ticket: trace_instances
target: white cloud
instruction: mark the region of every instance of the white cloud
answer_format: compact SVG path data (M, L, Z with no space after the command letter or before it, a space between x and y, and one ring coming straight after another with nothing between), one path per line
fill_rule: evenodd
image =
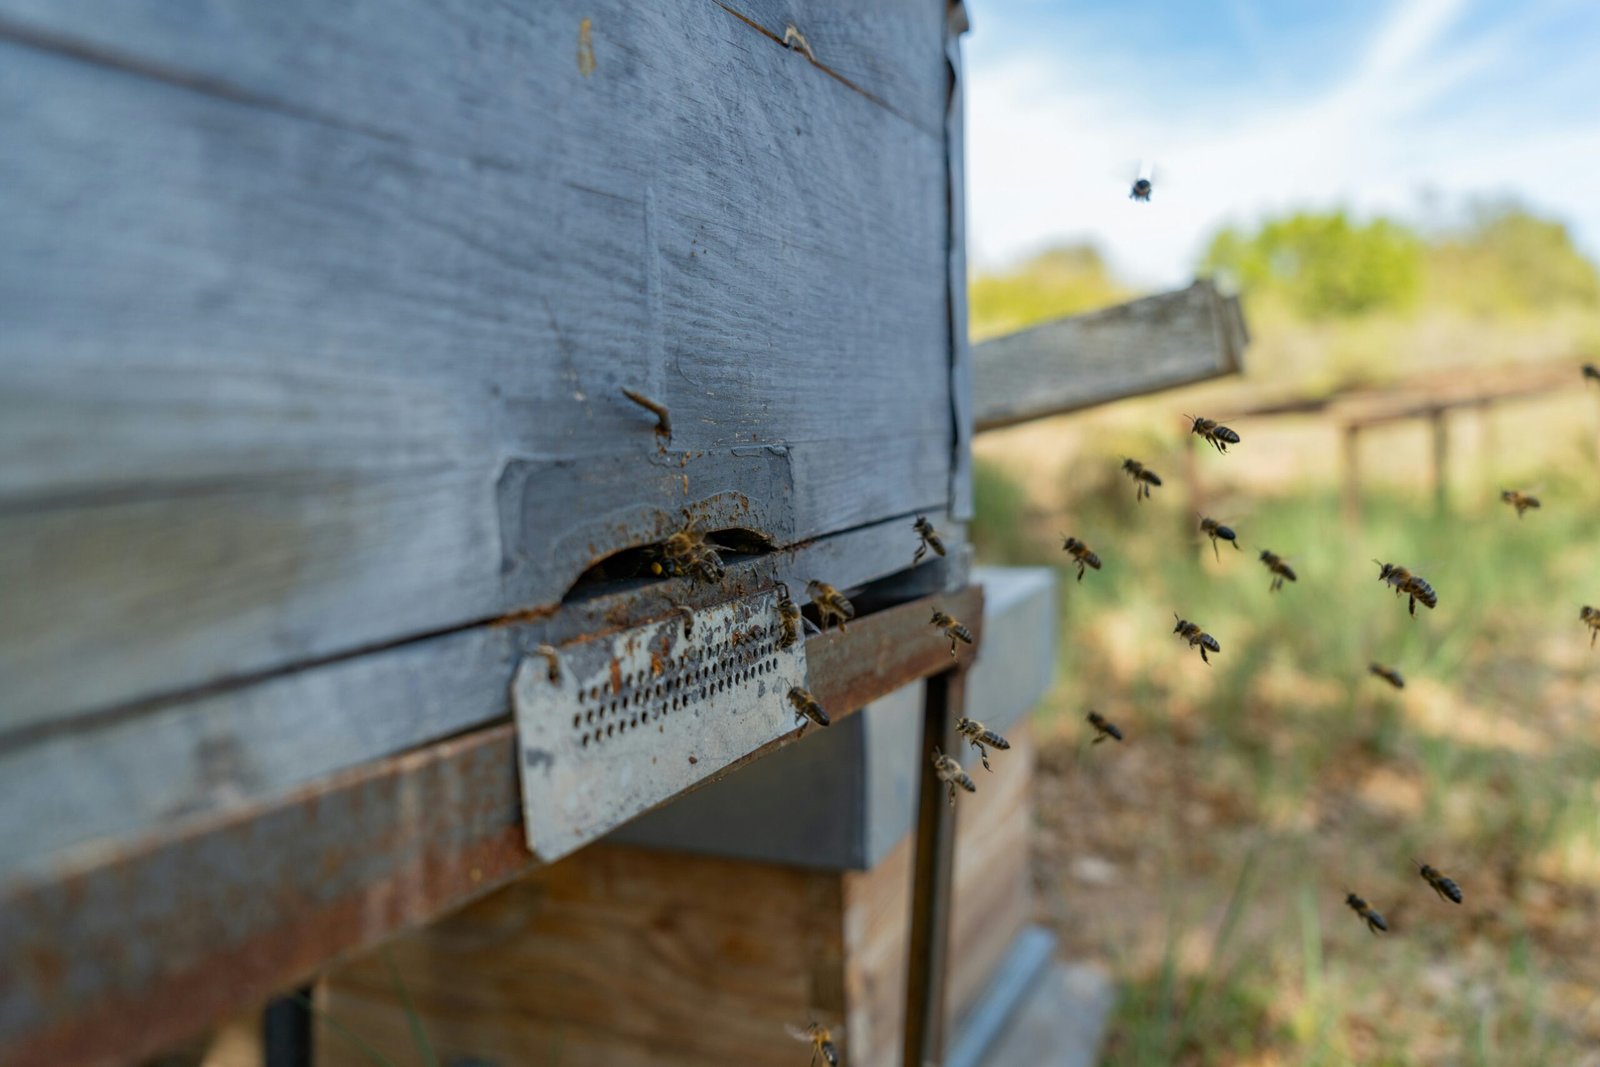
M1448 40L1466 12L1464 0L1413 0L1396 4L1349 63L1349 75L1312 94L1290 99L1253 98L1239 85L1194 87L1193 93L1172 102L1137 82L1091 83L1079 72L1107 70L1104 55L1073 56L1069 41L1009 47L996 60L975 62L968 75L968 173L973 261L994 266L1054 240L1093 239L1130 280L1154 286L1184 284L1207 237L1224 221L1246 222L1294 208L1347 205L1364 212L1409 210L1423 188L1450 196L1507 192L1571 222L1592 253L1600 224L1600 123L1542 121L1538 102L1505 76L1506 61L1527 56L1524 29L1536 19L1535 13L1466 41ZM1125 198L1136 158L1157 159L1156 196L1146 205ZM1497 93L1478 91L1498 76ZM1458 107L1453 93L1480 104Z

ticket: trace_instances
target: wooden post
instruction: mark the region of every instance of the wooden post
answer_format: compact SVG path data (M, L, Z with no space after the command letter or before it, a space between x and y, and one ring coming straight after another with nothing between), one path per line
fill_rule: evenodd
M945 1039L945 987L956 813L948 798L948 786L933 773L932 758L935 745L947 754L956 752L959 738L953 727L964 711L965 673L952 671L930 678L925 684L918 818L916 827L907 973L903 1067L936 1067L943 1062Z
M1444 408L1434 408L1428 414L1431 430L1432 475L1436 514L1444 515L1448 504L1448 453L1449 445L1447 416Z
M1360 427L1356 424L1347 424L1342 427L1341 469L1342 479L1342 515L1346 527L1353 531L1360 526L1360 495L1359 436Z

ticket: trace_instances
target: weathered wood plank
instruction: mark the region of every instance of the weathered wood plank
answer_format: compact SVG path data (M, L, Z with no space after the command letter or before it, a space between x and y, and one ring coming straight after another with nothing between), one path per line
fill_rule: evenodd
M1237 300L1220 296L1210 282L1198 281L1185 290L1151 296L1119 306L1042 325L979 344L973 348L973 385L976 428L981 431L1238 373L1248 337Z
M585 566L616 549L659 539L691 507L705 526L746 526L786 545L947 501L951 458L943 141L898 113L943 105L947 87L915 53L923 37L878 33L897 111L838 83L714 4L548 6L279 4L227 12L210 5L2 3L0 13L0 115L6 141L31 147L0 159L8 210L0 215L0 304L13 309L0 343L0 730L12 730L554 605ZM658 451L650 417L620 396L625 385L662 399L674 413L671 449ZM576 62L579 17L592 19L596 69L585 77Z
M113 1064L156 1050L232 1009L259 1001L348 952L368 947L406 927L423 924L530 869L531 859L523 843L513 727L499 725L325 779L290 795L190 824L176 824L130 844L83 848L38 875L0 889L0 959L19 963L0 971L0 1067L38 1063ZM938 641L921 641L931 601L921 599L856 619L846 634L835 630L807 640L816 696L841 717L888 692L948 667L947 651ZM982 594L974 588L941 599L979 617ZM766 747L767 752L802 739L797 731Z
M909 517L829 537L768 556L730 560L727 579L718 590L692 588L685 580L630 583L621 589L571 602L549 616L478 627L109 716L0 745L0 881L49 869L59 852L97 840L113 841L260 803L318 778L503 718L510 713L509 687L521 656L541 643L560 644L579 635L601 633L666 616L678 605L697 607L784 581L801 601L806 578L820 577L846 589L908 565L917 542ZM923 592L966 584L961 559L916 568Z

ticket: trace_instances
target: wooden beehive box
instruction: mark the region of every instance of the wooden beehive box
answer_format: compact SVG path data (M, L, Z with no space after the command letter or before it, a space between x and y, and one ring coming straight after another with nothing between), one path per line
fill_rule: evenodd
M21 959L43 937L58 955L0 991L0 1062L42 1034L72 1037L87 1005L132 1005L157 974L202 972L211 951L268 940L282 916L260 882L301 862L267 844L221 847L211 835L280 809L310 819L307 798L333 781L359 813L359 790L483 758L479 739L508 715L511 677L529 649L613 632L809 577L901 597L963 586L969 481L959 92L946 0L506 4L294 0L239 8L154 1L77 5L0 0L0 308L0 908L0 956ZM688 525L730 546L728 580L714 588L650 576L639 553ZM146 863L137 929L72 909L117 863ZM944 529L951 555L907 576L919 512ZM152 945L114 973L89 949L121 937ZM213 887L216 915L166 896L169 885ZM623 390L650 396L670 412L670 438ZM162 940L182 920L210 932L180 946ZM25 909L55 908L48 923L11 923ZM405 904L371 929L427 913ZM139 1041L178 1029L152 1021ZM807 46L784 47L792 24Z

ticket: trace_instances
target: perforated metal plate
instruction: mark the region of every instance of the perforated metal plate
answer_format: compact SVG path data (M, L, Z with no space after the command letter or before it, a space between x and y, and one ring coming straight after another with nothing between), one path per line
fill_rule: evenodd
M548 660L536 654L523 659L513 686L526 831L529 848L546 862L563 856L703 780L762 745L799 728L787 691L807 683L803 640L781 649L776 594L769 592L609 636L573 642L556 650L557 677L552 681Z

